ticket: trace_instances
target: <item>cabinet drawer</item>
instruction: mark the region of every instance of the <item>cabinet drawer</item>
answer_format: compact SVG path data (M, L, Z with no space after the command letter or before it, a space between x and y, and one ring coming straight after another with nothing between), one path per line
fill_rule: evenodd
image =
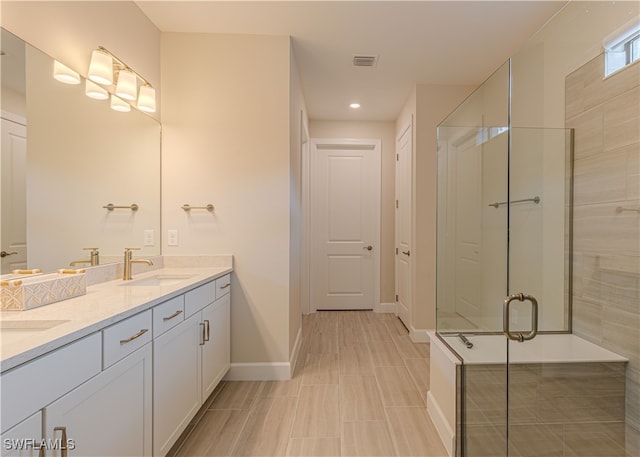
M215 280L216 286L216 300L220 298L225 295L229 294L231 287L231 274L226 275L219 278Z
M155 338L184 320L184 296L181 295L165 302L153 308L153 337Z
M103 330L103 369L105 369L113 364L141 347L152 340L152 311L148 310L124 320Z
M93 334L17 367L5 373L0 376L1 389L1 425L3 431L18 423L100 372L101 368L101 341L100 332Z
M215 281L210 282L202 285L190 291L185 294L185 319L197 312L215 300L216 290Z

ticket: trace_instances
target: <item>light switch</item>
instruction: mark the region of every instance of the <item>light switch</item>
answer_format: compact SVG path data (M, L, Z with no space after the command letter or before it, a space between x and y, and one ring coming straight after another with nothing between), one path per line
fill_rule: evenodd
M155 237L154 230L152 229L146 229L148 230L144 230L144 246L154 246L155 244Z
M168 246L178 246L178 230L174 229L170 229L172 230L168 230Z

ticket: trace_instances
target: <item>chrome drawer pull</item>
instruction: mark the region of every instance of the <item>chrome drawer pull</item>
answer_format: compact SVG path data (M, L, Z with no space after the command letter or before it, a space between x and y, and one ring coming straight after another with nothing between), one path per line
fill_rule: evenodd
M224 289L229 287L231 284L229 283L226 284L220 287L220 289Z
M178 310L169 316L163 318L163 322L164 320L165 322L174 318L181 314L184 311L182 310Z
M123 340L120 340L120 344L123 345L128 343L140 337L146 333L147 331L148 333L148 329L142 329L137 333L133 335L127 339Z

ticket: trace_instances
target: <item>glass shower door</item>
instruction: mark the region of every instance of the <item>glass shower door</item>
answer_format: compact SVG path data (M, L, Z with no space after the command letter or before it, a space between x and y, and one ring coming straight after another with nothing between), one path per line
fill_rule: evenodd
M506 338L507 352L507 456L565 456L563 430L566 424L561 420L565 412L558 409L559 382L567 379L568 371L560 365L547 363L554 358L556 348L549 341L550 333L568 331L569 260L570 256L571 134L567 129L512 128L509 133L509 198L503 209L508 214L508 294L503 303L503 328Z

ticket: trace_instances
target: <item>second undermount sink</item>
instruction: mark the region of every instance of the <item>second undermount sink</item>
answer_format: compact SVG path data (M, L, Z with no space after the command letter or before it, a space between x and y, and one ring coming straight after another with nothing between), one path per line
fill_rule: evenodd
M195 275L167 274L163 274L161 275L156 275L138 279L126 281L120 285L125 286L141 286L152 287L172 285L183 281L191 278Z
M65 323L70 322L67 320L2 320L0 323L0 341L5 344L28 337L32 336L51 329Z
M68 320L2 320L0 323L0 331L3 333L9 331L44 331L70 321Z

